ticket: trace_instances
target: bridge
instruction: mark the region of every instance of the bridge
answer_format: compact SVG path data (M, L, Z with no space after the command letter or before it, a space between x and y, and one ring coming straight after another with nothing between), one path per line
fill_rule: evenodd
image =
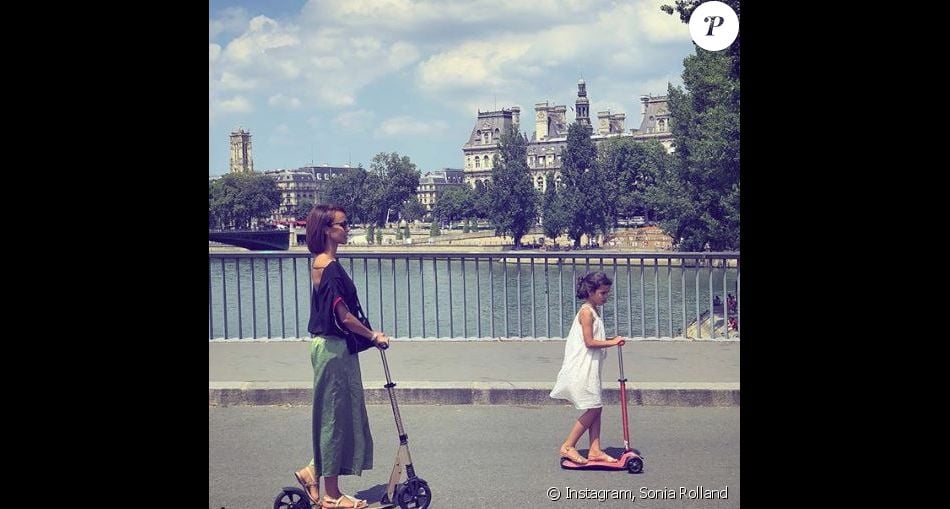
M255 251L266 250L288 250L290 233L286 230L209 230L209 241L217 242L244 248Z

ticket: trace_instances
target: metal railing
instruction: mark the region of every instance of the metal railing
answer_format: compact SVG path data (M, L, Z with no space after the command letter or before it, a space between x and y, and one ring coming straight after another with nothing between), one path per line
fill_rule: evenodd
M740 253L615 253L574 251L570 252L416 253L338 253L338 259L355 283L360 300L373 327L397 338L565 338L581 302L574 294L576 278L591 270L604 272L613 280L612 293L600 312L608 336L621 335L634 339L682 338L701 339L738 339L740 334ZM213 252L209 254L209 339L308 338L311 254L303 252ZM730 295L736 300L733 310L726 304ZM713 306L717 296L723 306Z

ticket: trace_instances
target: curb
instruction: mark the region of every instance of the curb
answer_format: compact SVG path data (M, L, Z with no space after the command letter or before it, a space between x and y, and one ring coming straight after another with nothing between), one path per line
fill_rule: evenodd
M421 405L570 405L567 401L549 398L551 383L515 382L418 382L409 381L397 383L396 397L398 404ZM645 382L627 385L628 405L639 406L711 407L740 406L740 389L738 383L686 383ZM209 382L209 406L262 405L312 405L312 382ZM389 393L383 386L386 382L364 382L366 404L389 404ZM619 387L604 387L603 391L604 405L616 405L619 401Z

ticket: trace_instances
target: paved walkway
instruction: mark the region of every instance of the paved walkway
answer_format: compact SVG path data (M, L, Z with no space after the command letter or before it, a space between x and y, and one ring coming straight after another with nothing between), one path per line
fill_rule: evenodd
M514 340L492 341L401 341L395 339L386 354L392 380L397 383L397 398L400 404L568 404L548 397L563 359L564 341L528 341ZM628 395L631 404L676 406L739 406L739 341L666 341L630 341L622 348ZM209 342L209 405L255 404L262 405L298 404L310 405L312 374L309 357L309 341L266 341L231 340ZM389 403L381 359L377 350L371 349L360 354L361 370L368 403ZM610 348L604 371L604 404L615 404L619 395L617 349Z

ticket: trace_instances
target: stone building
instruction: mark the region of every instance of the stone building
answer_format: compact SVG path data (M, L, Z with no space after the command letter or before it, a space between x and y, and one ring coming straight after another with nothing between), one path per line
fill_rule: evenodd
M318 203L318 193L330 179L335 177L350 169L348 165L338 167L325 165L318 166L309 166L293 169L280 169L264 171L265 174L274 178L281 193L280 206L274 214L274 219L280 221L291 221L296 218L291 217L293 211L300 203L305 202Z
M427 173L421 176L417 190L417 197L419 202L423 205L427 212L431 212L443 192L450 187L455 187L464 185L463 180L463 169L442 168L443 169Z
M669 130L669 110L666 96L645 95L640 97L640 127L625 132L626 113L598 112L596 126L591 121L585 80L581 79L578 83L578 91L574 106L575 122L592 128L591 138L598 146L608 139L616 137L629 137L635 140L657 140L665 146L668 152L672 152L672 134ZM548 174L553 173L558 180L561 166L561 153L566 146L569 123L566 105L550 105L547 101L534 104L534 131L527 144L527 162L535 187L540 190L546 189ZM521 133L520 108L516 106L495 111L478 112L477 120L468 140L462 147L463 155L464 182L473 188L476 181L490 182L494 155L500 154L499 143L501 135L508 128L512 126Z

